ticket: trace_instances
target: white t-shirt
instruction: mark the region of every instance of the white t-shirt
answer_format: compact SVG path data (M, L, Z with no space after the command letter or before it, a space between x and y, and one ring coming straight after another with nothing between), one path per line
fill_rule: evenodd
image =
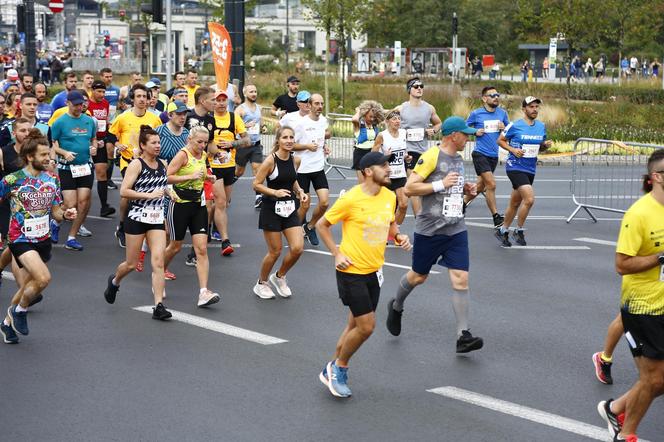
M286 114L279 120L279 124L281 127L288 126L295 129L296 127L303 118L307 117L308 115L302 116L299 111L291 112Z
M325 157L324 153L325 139L325 133L328 127L328 121L322 114L316 122L308 116L302 117L294 128L295 132L295 143L300 144L310 144L315 143L319 148L315 151L306 150L296 152L296 155L300 156L301 163L297 173L306 173L317 172L324 169L325 165Z

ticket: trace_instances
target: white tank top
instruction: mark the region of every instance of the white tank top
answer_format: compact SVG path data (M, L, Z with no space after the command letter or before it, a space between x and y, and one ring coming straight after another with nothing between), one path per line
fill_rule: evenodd
M406 150L407 146L406 141L406 129L399 129L397 137L393 137L388 130L382 131L383 142L381 148L383 154L387 154L387 152L391 152L390 165L390 178L406 178L405 162Z

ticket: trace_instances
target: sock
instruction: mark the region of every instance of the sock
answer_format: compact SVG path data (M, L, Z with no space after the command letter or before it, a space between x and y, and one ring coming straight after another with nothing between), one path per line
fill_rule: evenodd
M258 192L256 192L255 197L255 199L258 199L262 197L262 194Z
M97 191L102 208L108 206L107 198L108 192L108 181L106 180L102 181L98 180L97 183Z
M68 236L68 242L70 240L74 240L75 238L75 236Z
M19 305L21 304L17 305L16 306L15 311L18 312L26 312L29 310L26 308L24 308Z
M602 361L604 362L611 363L612 361L612 357L606 356L604 352L603 351L600 355Z
M455 314L457 326L457 336L461 336L461 332L464 330L468 330L468 321L469 299L469 290L459 290L453 289L452 298L453 309Z
M201 288L199 293L201 294L207 291L207 288Z
M503 235L508 232L508 229L504 227L501 226L499 230L500 230L501 235Z
M118 230L123 231L124 231L124 225L123 221L119 221Z
M393 304L393 309L400 312L403 311L403 305L405 300L409 295L414 288L408 281L407 274L404 274L400 280L399 287L398 287L395 300Z
M112 283L115 287L119 287L120 285L116 280L116 278L114 277L111 282L112 282Z
M3 321L3 324L6 326L10 326L10 324L7 319L6 317Z
M144 240L141 247L141 252L145 252L144 253L148 251L148 247L147 242L148 241Z

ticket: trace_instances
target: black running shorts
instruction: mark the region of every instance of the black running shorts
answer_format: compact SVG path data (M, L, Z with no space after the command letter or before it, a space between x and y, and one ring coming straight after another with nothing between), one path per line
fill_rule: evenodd
M302 225L298 214L299 200L294 201L296 209L289 217L285 218L275 213L274 208L274 202L266 199L265 195L259 216L259 229L266 231L277 232L282 232L288 228L299 227Z
M134 220L126 216L124 223L124 230L126 234L131 235L141 235L145 234L148 230L160 230L164 231L165 227L164 223L158 224L149 224Z
M314 190L325 189L329 189L329 186L326 175L324 170L320 170L320 171L308 173L297 173L297 179L299 186L303 189L305 193L309 193L311 185L313 185Z
M36 251L40 256L43 262L45 263L49 261L51 257L52 244L50 237L43 241L35 243L23 242L10 243L9 248L19 268L23 268L20 258L20 256L30 251Z
M372 151L370 150L372 149L366 149L355 148L353 149L352 162L352 169L354 170L358 170L360 169L359 164L360 160L367 154Z
M260 164L263 160L263 148L260 141L247 148L238 148L236 151L235 163L240 167L245 167L248 162Z
M208 229L208 220L207 209L205 205L201 206L201 202L192 202L178 203L171 201L169 205L167 223L169 227L169 232L171 240L180 241L184 240L187 231L188 229L192 236L196 234L205 234L207 237Z
M408 178L391 178L391 182L390 184L386 186L389 190L396 191L397 189L405 187L406 182Z
M477 176L480 176L482 173L489 172L493 173L497 167L498 161L498 157L491 157L487 156L475 151L473 151L471 155Z
M518 171L507 171L506 173L512 184L513 189L517 189L522 186L527 185L532 185L534 181L535 176L536 175Z
M217 180L223 180L224 186L230 186L234 184L235 180L235 167L225 167L223 168L219 167L217 168L211 168L211 170L215 176Z
M345 306L348 306L353 316L358 317L375 311L379 302L380 292L380 287L376 273L364 274L365 275L342 272L337 270L336 273L337 284L339 296Z
M624 309L621 309L621 315L626 339L633 357L638 357L642 356L651 359L664 360L664 315L647 315L633 314Z
M94 181L94 167L91 166L91 173L85 176L74 178L72 177L71 172L67 169L58 169L59 176L61 184L61 190L65 191L70 190L76 190L79 188L86 188L91 189L93 185Z

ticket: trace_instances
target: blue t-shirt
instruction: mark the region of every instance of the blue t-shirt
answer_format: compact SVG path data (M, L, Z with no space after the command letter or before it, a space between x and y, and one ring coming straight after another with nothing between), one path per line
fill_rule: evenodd
M66 106L66 99L68 91L64 90L55 95L51 102L51 104L53 111Z
M57 141L62 149L76 153L76 157L71 163L67 163L61 157L58 167L62 169L67 169L69 164L78 165L90 163L90 151L91 141L96 135L96 124L93 118L87 115L83 114L78 118L74 118L68 114L64 114L54 122L51 128L51 136L53 141Z
M117 106L118 101L120 93L120 89L117 86L111 85L106 88L105 94L105 98L109 103L110 106Z
M48 123L53 113L53 107L48 103L39 103L36 113L36 117L39 122L44 123Z
M182 133L178 136L173 135L166 123L156 128L156 132L159 134L160 140L160 150L158 158L162 159L169 163L180 150L186 146L189 135L189 131L187 128L183 128Z
M485 133L481 136L476 137L476 145L474 151L479 153L488 157L498 157L499 148L497 142L501 131L498 127L498 123L502 122L506 128L509 123L509 119L506 111L498 106L493 112L486 111L485 106L472 111L466 121L467 125L476 129L484 129Z
M524 156L520 158L516 157L510 152L507 158L506 165L506 171L519 171L535 175L536 171L537 156L541 145L546 139L546 130L545 125L541 122L536 120L532 126L527 124L522 118L506 126L504 131L504 135L510 146L525 151Z

